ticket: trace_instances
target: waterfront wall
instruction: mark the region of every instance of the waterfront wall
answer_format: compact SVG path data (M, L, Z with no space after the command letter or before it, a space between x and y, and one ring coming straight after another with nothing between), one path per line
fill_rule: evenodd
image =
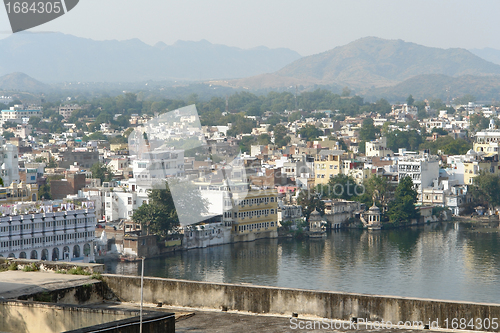
M362 318L372 321L389 321L393 323L411 321L422 321L426 324L429 320L434 321L438 318L440 327L444 327L444 320L448 319L450 325L453 318L479 318L500 319L500 304L467 303L448 301L359 294L271 287L248 285L216 283L145 277L144 282L144 302L149 303L162 303L166 305L186 307L232 310L263 314L291 315L296 312L300 316L347 320L354 318ZM103 280L114 294L124 302L140 302L140 277L104 274Z

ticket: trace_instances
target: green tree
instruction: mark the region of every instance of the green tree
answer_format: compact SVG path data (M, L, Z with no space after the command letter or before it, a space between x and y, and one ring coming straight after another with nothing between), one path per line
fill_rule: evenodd
M261 145L268 145L271 141L271 139L269 135L265 133L264 133L260 135L259 136L257 140L258 140L258 144Z
M346 144L342 138L338 140L338 144L340 149L346 151L347 153L348 149L347 144Z
M472 190L472 194L474 198L477 203L481 202L484 204L488 205L488 208L495 208L496 206L500 206L500 179L497 175L484 172L474 178L474 186Z
M396 152L397 152L399 148L405 148L408 150L417 150L422 142L424 141L420 133L416 130L403 131L399 130L395 130L390 132L386 135L387 139L387 147Z
M289 122L293 122L293 121L301 119L301 115L300 111L297 111L293 112L293 113L289 115L288 120Z
M132 219L137 223L141 224L141 228L146 231L146 235L151 233L159 236L165 238L173 228L179 225L177 214L172 200L168 199L173 203L159 203L151 200L149 203L143 203L139 208L134 211Z
M291 140L290 136L287 135L287 131L286 127L280 124L279 124L275 126L274 126L273 130L274 142L276 146L281 147L286 146Z
M100 140L107 141L108 139L108 137L101 132L99 131L92 133L89 135L82 138L83 141L96 140Z
M321 130L315 126L310 124L307 124L307 125L299 130L299 133L302 139L304 139L307 141L313 141L317 139L320 136L324 134L322 130Z
M324 215L324 210L325 206L323 201L320 198L319 194L313 190L301 190L298 197L297 202L302 208L303 213L308 221L310 215L315 209L323 215Z
M97 178L101 179L101 182L105 182L110 181L112 180L114 176L113 172L111 168L102 163L95 163L91 168L90 170L93 178Z
M341 96L344 97L349 97L351 95L351 91L347 86L342 89L342 92Z
M198 217L207 212L208 201L204 200L194 186L182 183L174 183L173 186L177 192L178 186L182 187L182 193L176 193L177 197L175 203L171 192L171 187L165 182L165 188L156 188L149 191L148 196L148 203L145 203L135 210L132 218L136 223L140 223L143 228L148 234L151 233L163 238L167 237L170 232L174 231L179 224L179 216L175 206L177 205L181 216L192 215Z
M385 207L388 205L391 194L393 189L385 177L375 175L366 180L363 184L364 188L364 193L359 196L359 200L369 206L374 204L373 200L374 196L376 201L375 204L379 207Z
M41 120L39 117L37 117L33 116L29 118L29 124L33 126L33 128L37 128Z
M437 133L439 135L448 135L448 132L442 128L440 128L434 127L431 131L431 133Z
M413 106L415 100L414 99L412 95L410 94L407 99L406 101L408 106Z
M38 193L38 198L46 200L50 200L52 199L51 192L50 183L46 183L48 184L41 185L39 188Z
M344 174L338 174L329 179L328 183L324 186L318 185L317 192L321 193L321 197L333 198L338 199L353 200L359 195L357 194L362 194L363 190L358 186L353 178Z
M54 157L49 157L49 163L47 165L48 168L56 168L57 166L57 164Z
M449 155L462 155L466 154L468 150L472 148L472 143L469 142L463 139L455 139L449 135L444 137L440 137L435 141L427 141L421 144L420 147L421 150L425 149L429 149L432 154L437 154L440 149L444 154Z
M2 134L2 135L6 140L10 140L8 139L15 137L14 133L10 131L4 131Z
M362 141L370 141L375 139L377 133L380 133L380 130L374 126L374 122L372 118L367 118L363 120L363 121L361 129L359 132L359 139Z
M430 104L431 109L439 110L443 110L446 109L446 106L441 99L437 98L439 99L431 99L429 102L429 106Z
M250 135L246 136L243 136L240 142L239 143L240 151L250 153L251 149L251 145L253 145L257 144L257 141L254 136Z
M400 180L395 192L394 200L390 202L388 211L387 213L390 223L397 225L404 223L409 223L412 219L419 218L419 211L417 210L415 205L418 199L418 194L414 187L413 180L409 177L405 177Z
M470 102L475 102L476 100L475 96L474 96L470 94L466 94L461 97L456 99L455 100L455 104L460 105L466 105Z
M13 122L7 121L1 126L5 129L12 128L17 128L17 124Z

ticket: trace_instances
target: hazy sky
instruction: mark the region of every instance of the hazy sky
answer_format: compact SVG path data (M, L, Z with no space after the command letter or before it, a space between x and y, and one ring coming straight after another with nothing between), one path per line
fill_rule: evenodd
M271 48L284 47L292 49L303 55L309 55L325 51L363 37L374 36L389 39L399 39L424 45L447 48L451 47L476 48L490 47L500 49L500 21L498 17L500 10L500 1L440 0L358 0L338 1L332 0L159 0L80 0L79 4L67 14L53 21L29 30L42 32L55 31L98 40L113 39L121 40L137 38L152 45L159 41L171 44L178 40L197 40L205 39L213 43L248 48L263 45ZM0 39L10 35L10 27L5 9L0 9Z

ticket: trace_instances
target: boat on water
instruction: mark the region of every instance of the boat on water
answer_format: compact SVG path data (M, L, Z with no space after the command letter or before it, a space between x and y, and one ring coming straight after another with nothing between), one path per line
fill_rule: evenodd
M140 261L143 259L139 257L125 256L124 257L123 255L119 257L119 260L122 262L133 262Z

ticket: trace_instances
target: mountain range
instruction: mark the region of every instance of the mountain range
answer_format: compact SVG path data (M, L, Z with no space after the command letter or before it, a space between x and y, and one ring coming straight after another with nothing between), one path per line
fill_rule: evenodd
M479 76L500 75L500 65L494 64L475 55L467 50L458 48L444 49L428 47L399 40L389 40L373 37L366 37L322 53L301 58L287 65L283 68L273 73L235 80L227 81L227 85L237 87L244 87L256 89L273 87L278 84L291 85L336 85L347 86L359 90L363 90L396 85L415 76L432 74L453 77L468 75Z
M370 98L384 97L391 101L403 100L410 94L419 99L428 98L439 98L446 99L471 94L480 100L500 99L500 51L492 49L475 49L470 51L459 48L444 49L424 46L400 40L389 40L373 37L367 37L316 55L304 57L289 49L271 49L262 47L246 50L238 48L212 44L204 40L197 42L179 41L172 45L160 42L153 46L148 45L137 39L122 41L98 41L57 33L18 33L0 41L0 75L10 74L0 78L0 89L13 90L45 91L50 88L61 89L61 84L49 85L39 82L51 83L72 80L81 90L85 82L95 87L108 86L113 82L115 91L126 89L122 82L129 82L128 87L136 87L132 82L143 82L141 87L148 86L147 82L171 82L170 86L178 85L174 80L184 81L184 85L191 81L204 82L209 89L224 87L225 94L233 88L253 90L285 90L298 85L301 91L323 86L340 92L345 85L354 90L356 94ZM30 78L24 74L11 72L24 72L35 79ZM63 89L69 85L63 84Z
M49 83L65 81L100 82L126 82L156 80L183 80L194 81L227 78L237 78L275 71L301 57L297 52L285 48L271 49L262 46L250 49L245 49L213 44L205 40L196 42L186 41L179 41L170 46L161 42L152 47L137 39L122 41L113 40L97 41L60 33L34 33L24 32L14 34L0 41L0 76L15 72L22 72L40 81Z

